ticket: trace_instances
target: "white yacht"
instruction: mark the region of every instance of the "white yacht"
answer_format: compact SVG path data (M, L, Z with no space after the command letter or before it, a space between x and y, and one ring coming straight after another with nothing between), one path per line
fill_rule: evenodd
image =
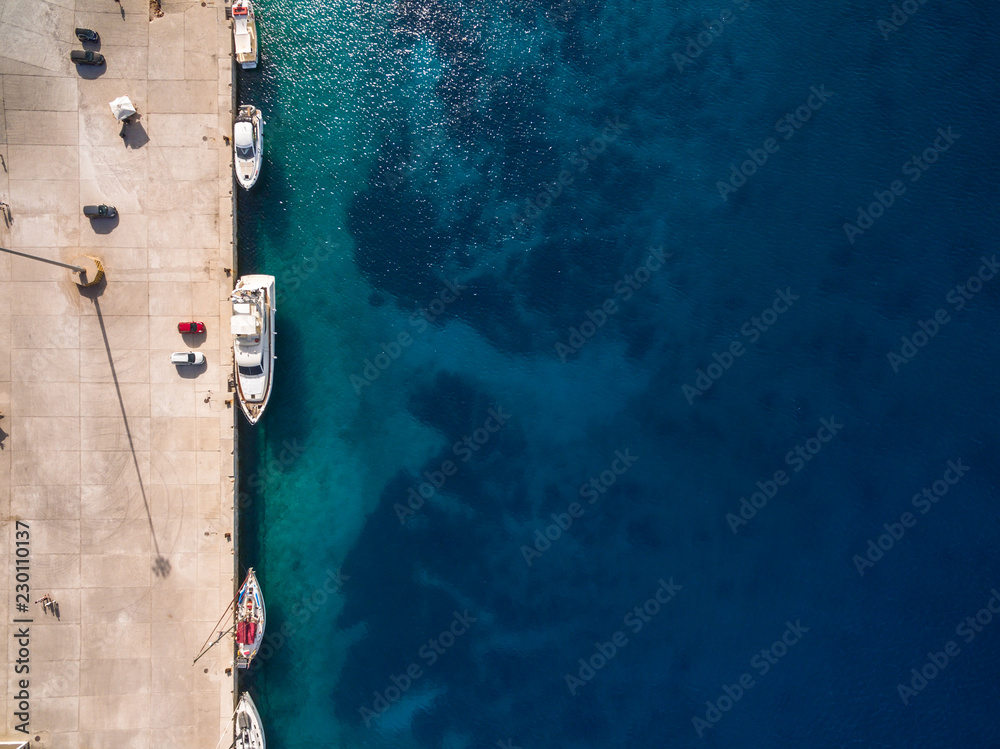
M256 23L253 7L250 0L235 0L232 6L234 45L237 62L245 69L256 68L258 60L258 43Z
M236 641L238 649L236 663L237 668L247 668L259 649L263 639L266 622L266 613L263 596L253 568L249 568L246 578L238 593L236 605Z
M238 115L234 124L234 165L237 180L242 187L249 189L254 185L260 174L262 162L263 132L264 121L260 110L252 105L244 105L239 108Z
M252 699L248 693L244 692L241 697L237 707L235 718L235 742L232 746L236 749L267 749L260 715Z
M232 306L231 331L233 336L237 394L243 413L251 424L256 424L265 409L271 394L274 370L276 330L275 277L266 275L249 275L239 279L231 296Z

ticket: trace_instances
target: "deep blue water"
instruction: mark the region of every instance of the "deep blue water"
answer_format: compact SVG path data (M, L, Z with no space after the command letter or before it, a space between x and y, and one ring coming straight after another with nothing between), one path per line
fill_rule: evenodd
M243 430L242 480L247 491L241 562L258 568L267 598L269 641L246 682L261 706L271 747L896 747L1000 747L999 598L996 392L1000 303L997 121L1000 117L1000 8L981 0L908 0L906 8L863 0L794 6L758 0L680 2L412 0L390 3L261 0L262 66L241 76L240 98L266 111L266 161L260 183L240 201L241 271L277 275L280 298L276 393L257 431Z

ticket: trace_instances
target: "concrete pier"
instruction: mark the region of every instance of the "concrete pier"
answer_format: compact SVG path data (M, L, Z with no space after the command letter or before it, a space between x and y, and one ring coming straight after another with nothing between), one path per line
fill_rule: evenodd
M225 640L194 666L191 662L234 593L233 457L236 410L227 400L231 361L228 295L234 281L231 155L224 138L232 132L231 42L223 2L163 1L162 16L151 19L147 0L7 0L0 5L0 195L11 211L0 223L0 246L65 262L87 255L101 259L107 278L91 290L78 287L70 270L0 253L0 580L0 628L7 642L0 686L0 741L29 740L31 747L65 749L149 749L216 746L233 710L232 651ZM68 53L83 46L74 35L75 26L98 30L106 67L74 67ZM108 102L129 95L141 117L121 138ZM168 361L172 351L201 350L208 362L200 367L176 367ZM90 203L115 205L119 218L88 221L80 209ZM192 320L206 323L207 335L180 335L176 324ZM49 593L53 606L38 601Z

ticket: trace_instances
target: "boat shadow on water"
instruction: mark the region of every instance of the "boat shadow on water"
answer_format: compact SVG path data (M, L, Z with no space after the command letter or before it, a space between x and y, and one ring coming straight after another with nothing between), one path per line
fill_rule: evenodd
M260 437L255 434L241 445L241 449L254 445L256 449L247 449L247 455L252 457L242 469L247 476L255 476L261 480L266 479L269 469L277 460L284 470L291 468L280 457L287 444L309 444L311 440L311 417L310 404L315 403L318 397L310 393L312 388L307 374L309 370L307 358L303 355L302 333L289 313L282 315L282 309L289 310L288 303L277 309L278 345L273 376L275 380L270 403L259 423L265 426L263 444L258 441ZM253 426L241 418L241 440ZM280 414L280 418L269 418L269 414ZM267 452L260 454L261 446Z
M237 226L239 238L261 238L260 243L275 247L294 246L290 211L285 208L294 204L289 186L291 179L283 159L269 150L266 134L263 143L263 161L260 174L254 187L249 190L243 189L234 178L233 182L237 203ZM252 248L240 246L239 275L260 272L260 263L255 253L245 251ZM279 301L288 292L282 288L282 277L277 276ZM260 221L265 214L267 218L266 224Z
M310 445L310 425L314 418L309 406L320 399L310 394L310 364L303 352L302 333L297 324L295 310L307 308L301 299L290 302L291 295L282 294L281 282L275 279L275 330L281 333L274 337L274 350L267 405L255 426L242 414L239 419L240 481L238 499L241 529L259 527L264 515L263 500L270 481L282 472L290 470L304 448L289 451L288 445ZM241 557L248 565L259 557L253 533L241 534ZM232 407L240 408L238 392ZM234 369L232 376L235 383L240 375Z

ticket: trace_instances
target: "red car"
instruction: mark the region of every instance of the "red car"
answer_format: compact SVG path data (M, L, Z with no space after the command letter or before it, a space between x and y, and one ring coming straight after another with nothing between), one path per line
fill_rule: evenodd
M201 322L183 322L178 324L178 331L183 334L190 333L205 333L205 325Z

